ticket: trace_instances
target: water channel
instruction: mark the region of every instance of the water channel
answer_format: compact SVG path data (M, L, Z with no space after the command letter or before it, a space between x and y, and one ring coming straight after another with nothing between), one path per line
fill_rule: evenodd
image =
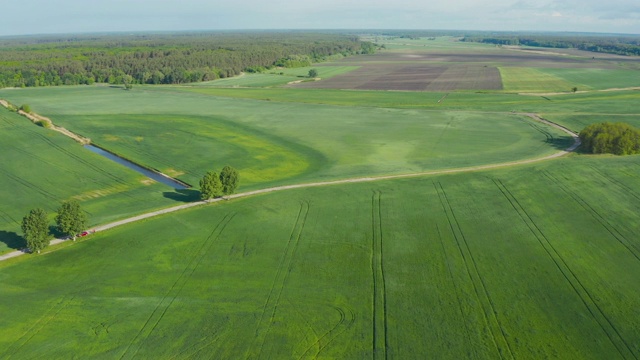
M176 189L189 189L190 187L186 184L171 178L163 174L153 171L131 162L96 146L92 145L84 145L85 148L95 153L105 157L117 163L125 166L141 174L158 182L172 187Z

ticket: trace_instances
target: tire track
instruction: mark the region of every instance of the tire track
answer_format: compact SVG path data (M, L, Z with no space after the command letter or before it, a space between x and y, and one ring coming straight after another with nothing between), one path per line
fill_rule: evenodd
M46 198L54 201L59 202L60 200L56 195L50 192L45 190L41 187L34 184L5 170L0 168L0 172L7 177L21 185L40 194Z
M274 321L283 291L288 281L288 277L291 272L293 265L293 260L297 252L298 247L308 216L310 205L309 201L301 201L300 208L297 217L278 267L277 271L268 295L263 306L261 315L255 330L255 335L252 346L248 348L244 358L251 358L248 352L259 344L259 352L257 358L260 359L263 355L266 340Z
M120 177L116 176L109 172L104 170L100 167L89 161L84 159L54 142L46 136L34 130L24 130L32 134L32 136L36 136L40 138L54 148L63 154L77 161L87 167L97 172L102 174L111 179L121 184L126 185L127 183Z
M488 329L499 357L502 359L509 358L513 359L515 358L503 328L497 316L497 311L492 299L488 291L469 246L468 242L454 213L445 191L440 182L433 183L448 221L450 229L454 236L459 251L463 260L469 278L473 286L477 300L481 304L486 325Z
M493 180L495 184L514 209L521 219L526 225L566 280L585 306L593 319L597 322L612 344L623 359L638 359L627 342L621 335L577 276L571 269L564 259L531 217L517 199L503 183L501 180Z
M597 221L605 228L610 235L614 238L638 260L640 261L640 255L631 241L630 241L615 227L592 206L579 195L570 189L547 171L543 171L543 175L548 179L557 185L562 191L568 195L585 210Z
M355 314L353 310L349 308L345 308L349 314L349 317L343 308L332 306L339 314L340 318L338 322L321 336L305 350L303 354L298 357L299 360L305 357L316 345L318 348L313 358L317 359L321 352L333 341L337 338L355 322ZM322 343L326 338L326 341L323 345Z
M451 266L451 262L447 253L446 248L442 239L442 234L439 226L436 224L438 235L444 256L446 261L448 273L455 290L460 316L464 323L465 335L468 343L471 344L471 337L469 327L467 321L464 321L466 317L464 309L461 298L462 298L462 293L454 276ZM477 353L477 349L473 348L475 354L475 358L478 358Z
M130 359L134 357L142 347L150 335L156 328L184 287L192 275L199 266L208 251L221 235L227 226L233 219L237 213L232 213L226 215L213 229L184 269L156 306L153 312L152 312L143 326L129 344L119 359Z
M10 345L2 354L2 358L9 359L18 352L54 319L67 307L70 302L74 300L75 296L70 296L66 295L61 298L59 302L55 304L51 307L15 342Z
M388 355L389 345L387 336L388 332L386 288L384 269L383 234L382 229L381 202L381 191L374 191L372 198L372 243L371 260L373 291L373 305L372 309L373 337L372 347L373 355L373 359L387 359Z

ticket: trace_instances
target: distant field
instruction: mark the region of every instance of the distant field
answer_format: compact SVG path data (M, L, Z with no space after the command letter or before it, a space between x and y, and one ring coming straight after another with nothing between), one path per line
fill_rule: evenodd
M365 66L348 74L325 81L292 85L297 88L304 88L382 90L431 91L474 90L480 89L489 90L498 90L503 88L499 73L496 68L490 68L477 65L463 66L430 65L412 64L399 64L392 66L387 64Z
M280 69L270 70L266 73L244 74L240 76L205 82L190 84L194 86L217 87L268 87L285 85L291 82L298 81L308 81L308 74L310 69L316 69L320 78L326 79L355 70L358 66L332 66L321 64L319 66L285 69Z
M521 358L631 358L640 356L640 331L637 326L640 262L638 181L639 157L576 157L518 169L291 191L191 210L110 231L56 253L0 264L0 329L0 357L24 358L77 356L91 358L316 358L360 359L373 357L458 359Z
M522 92L570 92L576 84L567 81L560 77L549 74L534 68L508 67L501 67L500 72L504 85L505 91Z
M166 186L151 182L145 177L91 153L70 139L60 134L34 125L28 119L8 111L3 106L0 110L0 151L3 158L0 169L0 253L25 246L20 225L23 217L34 207L41 207L51 214L55 212L62 202L74 198L80 201L82 206L88 213L92 225L142 212L150 209L169 205L173 201L162 196L162 192L171 190Z

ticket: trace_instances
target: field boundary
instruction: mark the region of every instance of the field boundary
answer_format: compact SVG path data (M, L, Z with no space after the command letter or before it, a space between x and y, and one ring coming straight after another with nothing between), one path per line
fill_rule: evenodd
M574 143L568 148L549 155L540 157L492 164L481 165L459 168L436 170L414 173L353 178L329 181L286 185L262 189L230 195L219 198L206 200L184 204L150 212L95 227L90 232L102 232L116 227L154 217L194 207L206 205L211 203L241 198L280 191L325 186L399 179L470 172L505 168L519 165L523 165L546 161L564 156L574 151L582 144L576 133L563 126L542 118L534 113L512 113L516 115L527 116L534 120L556 128L572 136ZM24 250L18 250L0 256L0 262L23 255L28 252ZM49 245L59 244L69 239L53 239Z

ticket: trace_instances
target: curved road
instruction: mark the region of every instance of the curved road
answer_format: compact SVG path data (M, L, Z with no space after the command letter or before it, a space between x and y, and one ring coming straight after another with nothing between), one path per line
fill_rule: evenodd
M458 173L501 168L544 161L560 157L565 155L575 150L581 143L577 134L567 128L544 119L533 113L514 113L517 115L522 115L527 116L537 121L556 128L569 134L574 138L574 143L568 148L553 154L542 157L495 164L481 165L454 169L436 170L416 173L393 175L355 178L331 181L307 183L280 186L268 188L231 195L221 198L195 202L172 207L143 214L107 224L98 226L94 228L95 232L104 231L116 227L156 216L224 200L232 199L273 192L294 189L352 183L358 183L433 175ZM0 262L26 253L22 251L14 251L0 256ZM55 239L50 242L50 245L55 245L68 240L64 239Z

